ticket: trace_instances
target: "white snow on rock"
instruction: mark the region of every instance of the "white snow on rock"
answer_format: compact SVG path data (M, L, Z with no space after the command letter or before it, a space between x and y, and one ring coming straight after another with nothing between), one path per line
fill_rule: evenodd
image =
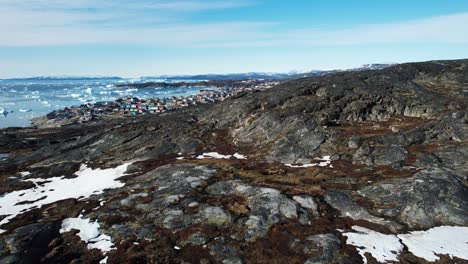
M390 261L394 261L397 262L399 253L403 250L403 246L400 242L397 236L393 235L388 235L377 232L363 227L357 226L353 226L352 229L357 232L349 232L342 234L348 237L347 243L355 246L357 250L363 259L364 263L367 263L367 260L365 256L365 252L371 254L378 262L383 263Z
M295 168L305 168L318 166L321 167L328 167L332 168L331 161L331 156L329 155L327 155L320 158L313 159L319 161L315 163L297 164L289 164L291 163L284 164L285 166Z
M16 216L20 214L31 210L35 208L39 208L43 205L53 203L62 200L71 198L80 199L86 198L94 194L100 194L106 189L117 188L121 187L125 184L117 180L117 179L125 175L126 170L131 163L126 163L115 168L103 169L92 169L83 164L75 174L75 178L68 179L63 177L56 177L45 179L31 179L25 180L33 182L36 186L30 189L15 191L6 194L0 198L0 216L7 216L0 221L0 226L7 223Z
M439 257L435 254L443 255L447 255L451 257L457 257L463 259L468 260L468 227L446 226L435 227L424 231L414 231L407 234L391 235L382 234L378 232L365 228L357 226L352 226L353 232L347 232L342 234L348 237L347 243L355 246L366 264L367 260L364 254L369 253L380 262L384 263L388 261L398 261L397 257L406 244L409 252L416 256L431 262L439 260Z
M326 155L320 158L315 158L315 160L319 160L329 162L331 162L331 155Z
M25 171L23 172L19 172L19 173L21 177L25 177L31 174L29 171Z
M114 249L112 241L110 236L100 233L99 230L100 226L98 222L93 222L89 219L81 218L68 218L63 220L61 228L59 232L62 233L68 232L74 229L81 231L77 234L87 245L88 249L98 249L104 252L108 252Z
M232 155L234 156L233 157L237 159L247 159L247 157L241 154L237 153L236 153Z
M246 159L246 156L236 153L232 155L226 155L220 154L216 152L210 152L206 153L203 153L203 154L196 157L198 159L205 159L209 158L220 159L230 159L233 157L237 159Z
M440 259L436 254L448 255L451 257L456 257L468 260L468 227L446 226L440 226L424 231L415 231L408 234L397 235L407 247L409 251L418 257L426 259L428 261L436 261Z
M310 164L303 164L299 165L291 164L284 164L285 166L295 168L304 168L317 166L317 164L312 164L308 163Z

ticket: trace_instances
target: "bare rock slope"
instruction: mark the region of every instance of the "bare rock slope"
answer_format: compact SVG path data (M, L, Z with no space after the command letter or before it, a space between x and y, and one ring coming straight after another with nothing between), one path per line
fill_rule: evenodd
M369 249L365 254L349 242L346 233L359 226L387 235L405 234L415 230L427 230L439 226L468 226L468 131L467 126L468 60L402 64L376 71L345 72L293 80L266 91L243 94L219 104L202 106L159 115L100 121L79 126L37 129L5 129L0 131L0 153L10 153L9 157L0 162L0 212L12 212L15 206L29 204L28 209L12 216L0 216L0 263L171 263L360 263L365 259L370 262L391 258ZM116 175L113 169L123 164L131 164L110 187L88 195L59 199L50 203L40 202L55 195L58 190L43 190L47 184L76 179L89 172L99 181ZM395 257L402 263L427 263L429 259L402 245ZM75 227L76 231L64 232L64 219L88 219L97 230L87 226ZM45 192L35 200L8 199L19 192L33 192L40 189ZM440 253L438 263L464 262L462 255ZM57 184L65 193L75 185ZM89 240L83 238L86 232L93 234Z

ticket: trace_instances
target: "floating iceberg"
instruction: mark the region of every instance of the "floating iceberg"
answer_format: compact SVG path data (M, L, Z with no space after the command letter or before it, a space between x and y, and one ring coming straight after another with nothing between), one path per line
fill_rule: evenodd
M5 109L4 108L0 108L0 116L2 116L6 117L7 116L9 112Z
M92 88L87 88L86 90L85 88L85 93L91 95L92 93Z

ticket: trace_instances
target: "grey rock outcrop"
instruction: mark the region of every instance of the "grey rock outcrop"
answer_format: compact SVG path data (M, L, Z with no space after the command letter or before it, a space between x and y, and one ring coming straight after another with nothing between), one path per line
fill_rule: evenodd
M465 185L461 182L460 178L453 174L439 169L433 169L419 172L412 177L407 179L391 180L365 187L358 191L359 194L365 197L384 209L372 209L375 214L398 219L400 223L403 223L411 228L420 229L425 229L440 225L468 225L468 190Z
M331 234L320 234L312 236L306 238L306 240L311 242L315 244L311 248L307 248L305 253L316 252L320 252L318 257L310 258L306 260L305 264L322 264L329 263L333 262L335 256L337 252L341 246L341 241L335 236Z
M343 192L337 191L332 191L334 192L329 192L324 195L325 201L333 207L339 211L342 217L349 217L356 220L365 220L373 223L380 224L386 226L393 231L398 231L403 227L396 222L375 216L369 213L367 209L359 205L351 199L349 195Z
M219 182L212 185L207 188L208 193L212 195L240 195L246 197L248 206L250 210L250 214L244 221L247 229L245 239L250 240L254 240L258 237L264 236L270 226L282 220L298 218L298 209L297 204L286 196L282 194L277 190L269 188L263 188L250 186L237 181L228 181L224 182ZM312 206L309 202L306 206Z

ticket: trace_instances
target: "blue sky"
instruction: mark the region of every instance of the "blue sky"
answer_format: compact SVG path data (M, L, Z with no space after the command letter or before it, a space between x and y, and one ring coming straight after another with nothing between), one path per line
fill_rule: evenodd
M355 67L367 63L420 61L438 59L468 58L468 0L432 0L392 1L358 0L353 1L337 0L319 1L235 0L137 0L133 1L113 0L21 0L0 0L0 78L46 75L114 75L129 77L174 74L218 73L255 71L284 72L295 70L330 69Z

